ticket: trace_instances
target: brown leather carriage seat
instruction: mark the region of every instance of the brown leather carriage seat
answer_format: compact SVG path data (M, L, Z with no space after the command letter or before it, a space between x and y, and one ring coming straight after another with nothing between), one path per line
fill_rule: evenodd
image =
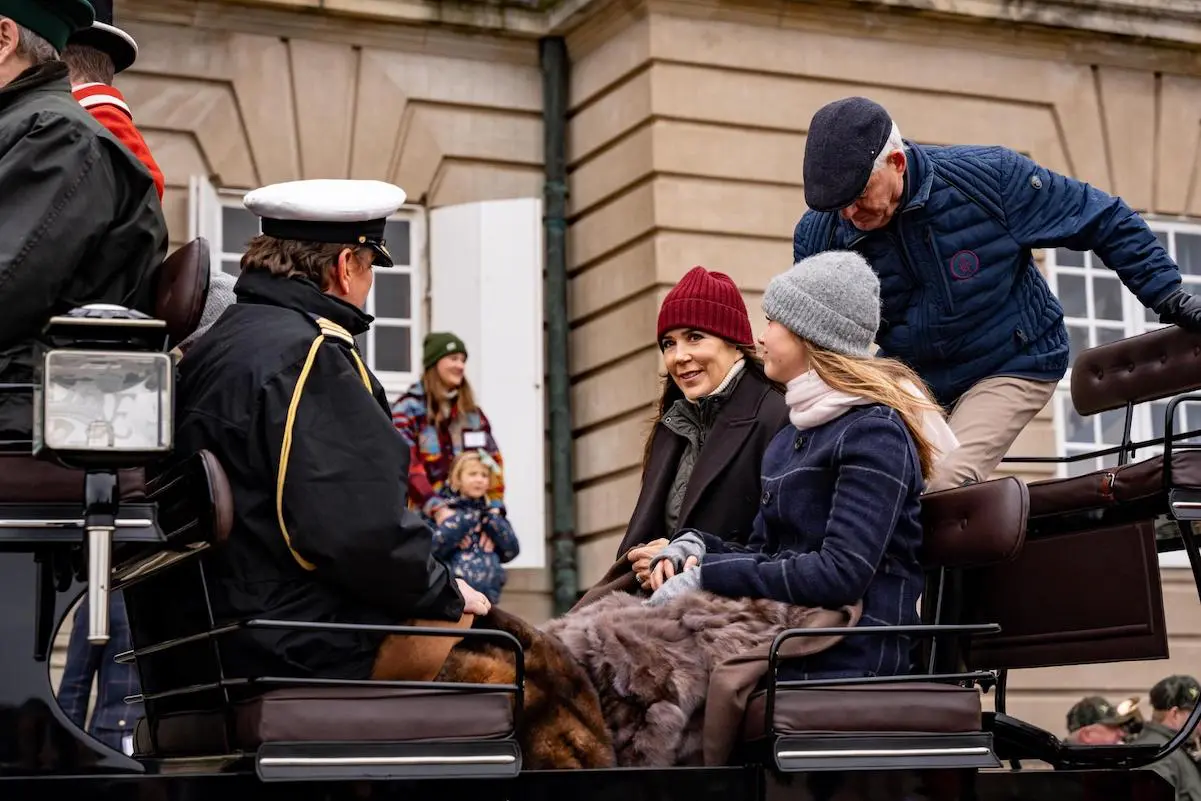
M198 238L177 249L161 264L156 278L155 297L155 316L165 321L171 342L175 344L193 331L199 323L207 295L210 274L209 247L206 239ZM28 504L77 502L83 497L83 473L25 455L13 455L0 459L0 503L23 503ZM146 497L145 474L141 468L118 471L120 495L122 501L141 501Z
M168 715L156 721L157 751L152 747L150 722L143 717L136 730L135 744L139 753L152 753L161 757L207 755L252 752L264 743L343 742L432 742L452 740L502 739L511 735L515 727L513 695L502 692L463 693L457 691L379 687L297 687L270 691L232 706L229 729L221 712L193 712Z
M759 692L751 697L744 723L743 740L754 741L765 737L831 733L909 733L954 734L980 732L982 721L981 701L977 689L934 682L900 682L892 684L875 683L807 688L779 688L771 722L766 721L766 692ZM1011 561L1021 551L1025 538L1028 502L1026 486L1013 476L926 495L922 501L924 540L922 563L927 568L979 568Z
M1137 459L1133 462L1073 477L1030 482L1030 527L1023 552L1014 562L972 574L965 582L964 623L994 621L1003 629L1000 635L971 642L965 662L974 669L1015 669L1167 658L1168 650L1155 520L1170 508L1164 456ZM1072 372L1071 398L1076 411L1083 417L1183 394L1201 385L1201 337L1174 326L1086 350L1077 356ZM1184 488L1201 488L1201 451L1172 449L1172 484ZM1090 590L1102 582L1108 592L1099 594Z
M445 689L378 686L294 686L267 691L220 709L190 710L157 714L154 700L147 702L147 714L135 729L135 747L140 756L185 757L254 752L265 743L388 743L499 740L513 736L516 713L513 694L502 690L465 692L448 685ZM234 520L233 496L228 479L217 458L205 450L197 453L197 464L183 466L151 483L151 498L160 505L160 516L170 521L172 529L182 531L186 519L202 531L205 543L217 548L228 539ZM126 594L133 615L134 648L143 648L156 643L139 641L147 614L137 607L146 601L135 584ZM180 681L170 670L158 669L151 672L151 684L142 686L145 693L170 692L175 686L156 686L155 673L170 682ZM181 486L196 477L208 487L207 496L198 496L194 489ZM162 574L170 593L172 575ZM143 658L153 660L160 655L150 654ZM182 543L187 532L177 538Z
M1083 351L1076 359L1071 378L1071 398L1076 411L1083 417L1184 393L1201 386L1201 336L1173 326ZM1127 464L1068 478L1030 482L1031 518L1106 508L1146 500L1160 513L1166 510L1163 456L1157 455ZM1201 487L1201 450L1173 451L1172 473L1177 486ZM1157 497L1163 500L1161 504L1153 503Z

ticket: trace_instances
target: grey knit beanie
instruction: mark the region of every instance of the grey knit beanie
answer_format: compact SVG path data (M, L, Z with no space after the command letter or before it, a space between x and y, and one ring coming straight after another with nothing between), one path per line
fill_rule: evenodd
M774 277L770 282L763 297L762 306L766 317L783 325L799 337L820 347L849 356L868 357L880 323L880 280L863 257L854 251L828 251L816 254L799 261L788 271Z

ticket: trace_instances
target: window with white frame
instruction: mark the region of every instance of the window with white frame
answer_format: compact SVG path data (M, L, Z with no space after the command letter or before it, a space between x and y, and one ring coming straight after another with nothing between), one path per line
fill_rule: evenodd
M375 268L373 285L365 310L375 318L370 330L357 338L359 348L366 362L392 397L400 394L413 382L420 367L420 323L421 295L419 289L421 273L419 266L424 238L424 216L420 207L405 206L386 223L384 239L394 261L393 268ZM259 218L242 206L242 192L216 190L203 178L192 181L192 236L205 236L212 246L213 269L240 275L240 260L248 242L261 232Z
M1160 328L1157 314L1143 305L1093 253L1060 249L1047 251L1048 278L1063 307L1070 340L1069 368L1055 396L1055 426L1059 454L1069 456L1120 445L1125 424L1124 408L1086 417L1077 414L1070 399L1071 368L1078 353L1086 349ZM1156 236L1179 266L1186 290L1201 293L1201 223L1147 220ZM1163 437L1167 400L1135 406L1131 428L1133 442ZM1176 432L1201 430L1201 404L1191 403L1178 406L1173 426ZM1117 464L1117 456L1113 455L1059 465L1060 476L1078 475ZM1183 552L1162 555L1161 565L1187 565ZM1138 451L1135 458L1147 458L1161 451L1158 447Z

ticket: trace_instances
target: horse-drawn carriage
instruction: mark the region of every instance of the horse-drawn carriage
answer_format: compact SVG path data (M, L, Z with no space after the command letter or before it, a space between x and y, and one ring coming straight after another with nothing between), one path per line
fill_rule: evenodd
M216 621L209 606L203 552L221 547L233 524L232 494L220 463L206 451L158 472L169 445L171 375L160 356L197 326L208 281L208 245L197 239L172 255L159 277L157 320L90 308L51 321L44 370L36 386L6 386L4 392L35 392L35 443L11 443L0 463L0 789L5 798L57 792L85 799L117 797L193 798L221 793L230 799L481 795L499 798L761 799L766 798L1171 798L1171 789L1151 771L1133 771L1181 747L1201 718L1199 707L1171 743L1160 745L1074 745L1006 713L1006 676L1015 669L1168 657L1168 644L1157 552L1184 550L1201 589L1201 559L1190 522L1201 518L1201 453L1179 443L1193 432L1174 433L1175 408L1201 386L1201 338L1173 327L1078 354L1072 377L1072 401L1081 416L1124 408L1127 422L1120 447L1075 458L1116 457L1117 466L1085 475L1026 484L1010 476L925 497L923 562L929 571L922 626L904 627L923 642L913 676L784 682L774 678L787 640L833 633L813 628L781 632L772 645L767 682L749 701L732 764L721 767L579 770L524 770L518 731L524 691L522 643L506 631L361 627L379 631L488 640L512 653L513 671L505 683L385 682L228 675L222 639L237 628L296 629L320 624L278 620ZM137 663L144 707L132 758L100 744L68 721L53 698L47 659L59 624L84 587L90 596L90 639L104 642L108 590L123 590L135 649L119 658ZM143 427L132 435L53 419L85 393L103 405L120 392L142 393ZM1133 443L1131 433L1134 405L1170 397L1163 440ZM876 636L882 629L862 625L839 635ZM1103 578L1105 594L1083 591Z

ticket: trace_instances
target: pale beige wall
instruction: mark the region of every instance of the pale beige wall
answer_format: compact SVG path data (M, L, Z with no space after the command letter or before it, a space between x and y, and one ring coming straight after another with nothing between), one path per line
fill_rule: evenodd
M535 43L304 14L283 15L247 9L175 18L154 6L136 3L123 14L123 24L140 42L139 62L115 82L131 104L136 120L164 172L168 188L164 201L173 243L187 237L187 186L190 175L209 175L217 186L246 189L269 183L306 178L367 178L392 181L405 188L411 201L434 207L471 201L540 195L542 180L541 88Z
M1196 182L1201 69L1188 53L1074 38L1066 34L975 26L806 7L653 2L648 7L611 13L568 39L572 52L570 299L581 570L585 585L599 577L610 563L638 493L641 447L657 392L658 355L653 343L657 309L665 290L695 263L730 273L743 288L757 329L762 324L758 301L769 277L790 265L792 227L805 209L801 184L805 130L813 113L826 102L851 94L868 94L891 110L906 137L931 144L996 143L1017 148L1048 166L1122 194L1134 207L1169 214L1201 214ZM1088 691L1122 694L1141 692L1172 670L1196 670L1194 635L1201 627L1197 598L1173 571L1166 571L1173 661L1021 672L1012 677L1011 711L1059 732L1069 701ZM1049 406L1014 444L1013 454L1050 455L1055 438ZM1047 475L1036 464L1021 471L1028 479Z

